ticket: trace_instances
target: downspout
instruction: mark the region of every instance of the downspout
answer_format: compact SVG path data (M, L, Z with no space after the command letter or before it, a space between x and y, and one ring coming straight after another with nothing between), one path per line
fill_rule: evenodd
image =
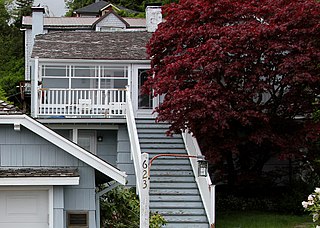
M101 216L100 211L100 197L104 195L106 193L110 191L120 185L120 183L116 182L113 184L112 184L103 190L99 192L97 192L95 197L96 203L96 228L100 228L100 214Z
M31 113L32 117L37 118L38 116L38 87L39 69L39 58L37 57L35 57L34 68L34 72L33 77L31 77Z

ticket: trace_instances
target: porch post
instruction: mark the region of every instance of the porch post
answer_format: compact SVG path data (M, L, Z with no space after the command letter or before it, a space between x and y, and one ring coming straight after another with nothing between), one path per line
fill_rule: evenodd
M37 118L38 116L38 87L39 63L39 58L35 56L34 69L33 77L31 77L31 113L32 117Z
M144 153L141 155L142 167L141 180L139 180L143 183L141 185L142 187L140 197L140 228L149 228L149 191L150 187L149 170L149 157L148 153Z

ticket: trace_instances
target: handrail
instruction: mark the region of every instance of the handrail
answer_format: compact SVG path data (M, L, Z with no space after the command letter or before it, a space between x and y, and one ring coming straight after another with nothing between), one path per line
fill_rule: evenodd
M194 159L190 159L191 164L199 190L202 199L209 223L210 223L210 227L214 227L215 221L215 187L212 183L210 178L208 175L206 178L202 177L198 177L197 172L198 172L197 167L197 161ZM202 155L200 148L195 137L193 137L190 133L186 132L183 132L182 135L186 148L188 155L193 156L198 156Z
M122 88L118 89L112 88L99 89L95 88L90 89L68 88L38 88L38 95L39 105L38 112L39 116L76 116L90 116L88 117L96 116L108 118L109 117L124 117L125 113L126 90Z
M136 184L138 191L139 196L141 194L142 186L142 181L141 183L142 177L142 168L141 155L141 151L138 137L136 125L133 108L132 103L130 96L129 88L127 86L126 101L126 119L129 137L130 141L131 149L131 156L133 160L135 170L136 178Z

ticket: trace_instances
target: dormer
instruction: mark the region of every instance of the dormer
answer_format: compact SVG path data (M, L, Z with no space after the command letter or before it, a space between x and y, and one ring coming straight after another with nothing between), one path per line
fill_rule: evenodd
M108 2L102 1L98 1L82 8L76 10L74 13L76 16L77 17L99 17L103 16L109 12L113 10L118 11L120 11L120 8Z
M100 17L93 25L93 28L95 28L95 31L109 31L120 30L125 29L130 26L126 21L112 10L105 13L104 16Z

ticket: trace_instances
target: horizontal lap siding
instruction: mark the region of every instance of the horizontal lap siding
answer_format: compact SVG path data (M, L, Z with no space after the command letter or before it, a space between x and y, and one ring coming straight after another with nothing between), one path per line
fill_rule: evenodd
M32 132L21 126L21 131L14 131L12 126L7 126L5 125L0 127L0 167L51 167L72 166L74 167L83 166L84 164L76 158Z
M119 125L118 135L117 156L117 167L128 175L127 180L128 181L127 186L131 187L135 186L136 181L134 173L134 169L133 162L131 159L130 144L129 138L126 126L125 125L121 125L120 127Z
M54 186L54 199L53 204L54 228L62 227L61 224L66 224L65 217L67 210L74 211L80 210L89 212L89 219L90 227L95 227L95 176L94 169L36 134L21 126L21 131L14 131L12 125L2 125L0 128L0 167L63 167L78 168L80 176L80 183L76 186Z
M116 166L117 162L117 131L115 130L107 130L105 131L97 131L97 137L102 136L103 138L102 142L97 142L97 155L102 159L106 161L114 166Z

